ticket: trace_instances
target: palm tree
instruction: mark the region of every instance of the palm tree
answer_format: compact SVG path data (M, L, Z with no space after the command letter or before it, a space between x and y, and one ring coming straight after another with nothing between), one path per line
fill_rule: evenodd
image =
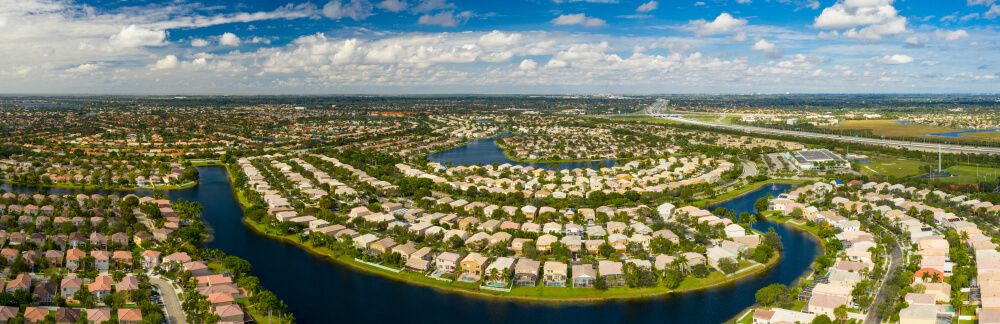
M847 318L847 309L846 305L840 305L834 309L834 314L838 321L839 322L845 322Z
M960 235L960 239L963 245L966 245L969 239L969 235L967 231L963 231Z
M928 279L931 277L929 273L925 271L922 275L921 278L923 282L928 282Z
M498 274L499 274L499 272L497 268L494 268L490 270L490 272L489 277L491 281L498 282L500 282L501 281Z
M675 260L680 267L680 272L681 270L682 275L686 275L686 271L688 267L689 263L689 261L685 255L679 255Z
M751 214L750 216L749 214L747 221L749 225L749 227L753 227L753 225L757 222L757 218L756 214ZM749 231L749 228L748 229Z
M941 277L939 273L935 273L931 276L932 282L936 283L941 281Z

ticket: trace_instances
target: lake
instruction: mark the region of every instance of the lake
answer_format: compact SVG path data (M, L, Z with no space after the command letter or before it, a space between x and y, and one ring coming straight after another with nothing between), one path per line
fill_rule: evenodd
M609 160L578 162L560 162L558 167L553 167L553 163L540 163L520 162L512 160L504 154L504 150L497 146L496 141L498 139L517 135L505 133L495 138L470 140L470 144L429 155L428 159L432 161L441 163L452 162L453 166L468 165L473 165L479 163L486 165L495 163L528 166L553 170L584 168L597 168L599 163L603 163L608 167L613 167L618 160Z
M468 322L487 323L524 323L531 322L564 323L624 322L631 323L720 323L734 317L754 303L754 292L772 283L789 284L807 271L820 250L818 242L806 232L767 221L759 221L753 228L763 231L772 226L781 237L785 250L783 259L771 269L727 284L698 291L664 295L645 299L615 300L593 303L529 303L459 295L356 271L348 266L332 262L325 257L311 254L296 246L255 233L242 222L242 211L233 195L225 169L219 166L198 167L201 174L200 185L190 188L164 192L171 200L181 198L202 203L204 207L204 219L214 230L214 239L204 245L247 260L253 265L252 274L259 277L263 285L285 301L300 323L361 322L416 323ZM756 199L770 194L777 195L790 189L791 185L769 185L718 205L738 212L751 212ZM40 189L57 194L74 194L79 190L17 186L4 183L0 188L18 193L35 193ZM86 192L104 195L123 191L92 190ZM155 191L134 191L147 196Z

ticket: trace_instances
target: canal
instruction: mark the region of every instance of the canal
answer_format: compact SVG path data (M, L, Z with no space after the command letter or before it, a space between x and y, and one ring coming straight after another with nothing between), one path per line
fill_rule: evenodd
M783 259L772 269L723 285L702 290L634 300L613 300L595 303L568 303L564 304L530 303L463 296L356 271L347 266L329 261L324 257L311 254L293 245L255 233L242 223L242 211L231 190L225 169L217 166L198 167L201 174L200 185L190 188L163 192L172 200L181 198L202 203L204 207L204 218L214 230L215 239L204 245L250 261L253 266L252 273L260 278L263 285L285 301L300 323L318 323L363 321L425 323L436 322L485 322L494 323L529 322L568 323L619 322L654 323L720 323L737 315L742 310L754 303L754 294L758 289L773 283L789 284L807 271L820 250L818 242L806 232L766 221L759 221L753 228L764 231L773 226L781 237L785 249ZM790 185L767 186L714 207L724 207L739 212L751 212L756 199L770 194L775 195L791 189ZM34 193L40 190L57 194L74 194L79 190L17 186L4 183L0 188L17 193ZM111 194L115 191L91 190L86 193ZM135 191L149 196L154 191Z

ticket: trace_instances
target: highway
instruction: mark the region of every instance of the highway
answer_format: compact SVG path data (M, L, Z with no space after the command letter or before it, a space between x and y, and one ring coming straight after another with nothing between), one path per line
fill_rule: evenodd
M676 122L709 127L734 130L752 133L774 135L794 136L812 138L818 138L871 145L876 145L897 148L905 148L913 150L930 151L934 152L938 151L940 146L940 152L951 153L1000 154L1000 148L967 146L949 144L945 145L926 143L905 141L877 139L854 137L837 135L775 129L751 126L737 125L715 122L709 122L701 121L679 117L669 117L662 115L650 115L652 116Z

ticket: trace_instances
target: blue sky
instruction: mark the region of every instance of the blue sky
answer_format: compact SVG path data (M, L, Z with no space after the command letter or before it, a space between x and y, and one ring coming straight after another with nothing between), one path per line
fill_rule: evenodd
M517 0L497 1L419 0L247 1L235 5L227 1L120 1L0 0L0 92L7 93L632 93L996 93L1000 89L999 0Z

